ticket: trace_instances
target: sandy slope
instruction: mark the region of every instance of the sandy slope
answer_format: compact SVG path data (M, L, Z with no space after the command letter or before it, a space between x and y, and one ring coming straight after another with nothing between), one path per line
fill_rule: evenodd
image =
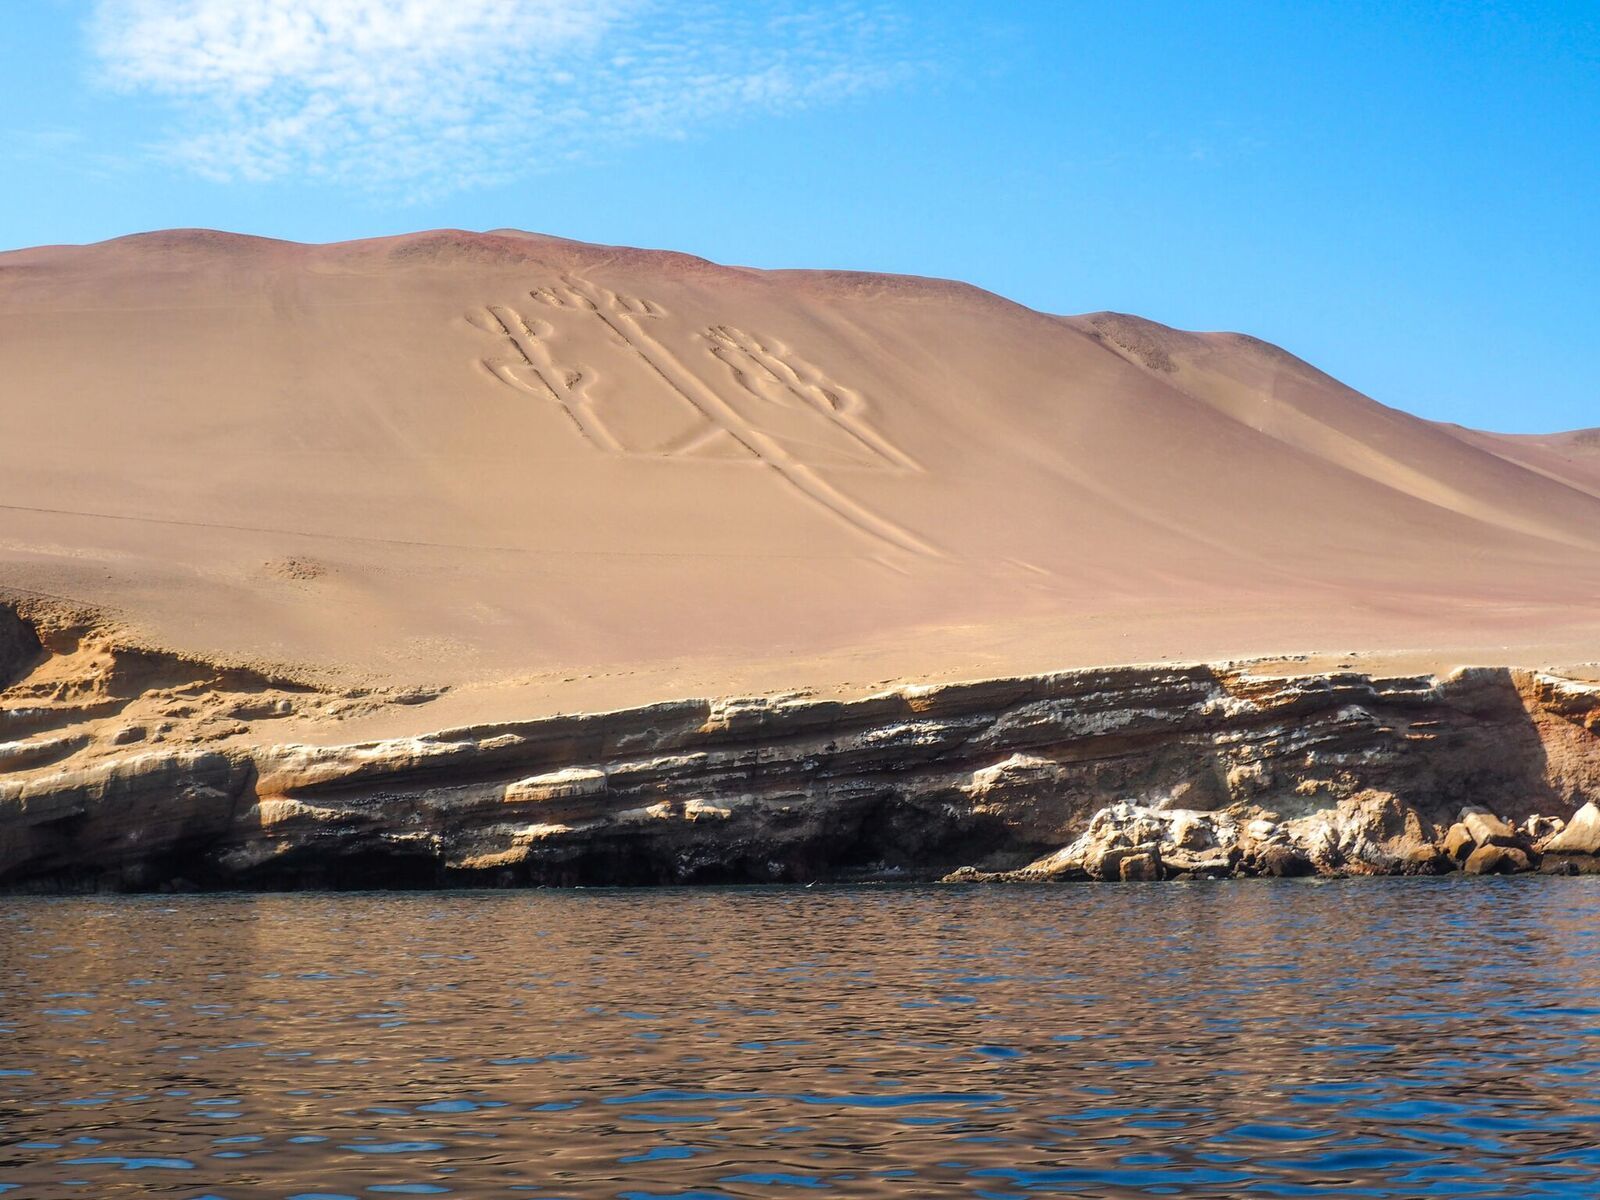
M1183 333L1121 315L1052 318L960 284L862 275L734 270L680 255L596 247L523 234L439 232L323 247L188 230L0 255L0 589L96 606L160 645L236 661L292 663L348 679L455 687L423 724L756 689L866 687L886 679L970 677L1115 662L1359 651L1438 662L1567 663L1600 657L1600 450L1595 433L1512 439L1437 425L1379 405L1278 349L1241 335Z

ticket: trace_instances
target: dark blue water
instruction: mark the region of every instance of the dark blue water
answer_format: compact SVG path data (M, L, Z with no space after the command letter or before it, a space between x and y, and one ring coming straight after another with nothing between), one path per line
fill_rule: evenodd
M0 900L0 1193L8 1197L596 1197L1135 1196L1590 1197L1600 1191L1600 888L1592 878L1097 886Z

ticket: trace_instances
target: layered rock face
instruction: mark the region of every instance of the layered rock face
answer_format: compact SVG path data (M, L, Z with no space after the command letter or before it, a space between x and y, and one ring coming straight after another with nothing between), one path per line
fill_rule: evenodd
M16 618L1 642L11 679L0 705L0 887L216 887L633 884L947 877L1143 879L1230 874L1360 874L1519 869L1547 856L1576 870L1600 850L1600 795L1600 686L1522 670L1463 669L1444 677L1260 675L1247 666L1127 667L894 690L850 701L793 696L669 703L629 710L466 728L395 740L316 746L274 741L273 718L309 709L333 713L415 697L338 695L191 662L130 655L79 630L42 629Z

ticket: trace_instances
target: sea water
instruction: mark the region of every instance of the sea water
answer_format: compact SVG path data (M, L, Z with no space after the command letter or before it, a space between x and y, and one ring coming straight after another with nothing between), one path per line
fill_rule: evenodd
M1314 882L0 899L0 1194L18 1200L70 1197L376 1198L1106 1196L1586 1197L1600 1193L1600 882L1589 878Z

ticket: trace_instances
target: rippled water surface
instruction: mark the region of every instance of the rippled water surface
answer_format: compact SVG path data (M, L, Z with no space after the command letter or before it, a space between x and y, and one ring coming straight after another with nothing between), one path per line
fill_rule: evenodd
M1514 879L1164 885L0 900L0 1191L10 1200L72 1196L289 1197L480 1197L1083 1196L1592 1196L1600 1193L1600 887L1594 879Z

